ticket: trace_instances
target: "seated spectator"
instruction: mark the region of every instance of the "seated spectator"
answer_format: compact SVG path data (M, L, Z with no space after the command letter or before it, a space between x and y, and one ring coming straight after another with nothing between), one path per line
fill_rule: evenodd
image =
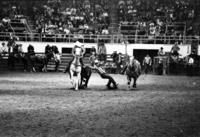
M108 35L109 33L108 29L104 27L103 31L102 29L102 34L104 35Z
M64 30L64 34L69 35L71 33L70 30L71 29L65 28L64 28L63 32Z
M6 17L2 19L2 23L4 26L8 26L10 24L11 20L7 17Z

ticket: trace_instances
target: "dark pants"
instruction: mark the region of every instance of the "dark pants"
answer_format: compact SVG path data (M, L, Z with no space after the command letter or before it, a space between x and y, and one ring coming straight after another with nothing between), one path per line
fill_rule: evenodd
M194 76L195 74L195 70L193 65L191 64L189 65L187 65L187 75L190 76Z
M116 68L116 72L118 75L121 71L121 67L122 63L120 62L121 63L116 63L117 69Z
M145 74L149 73L151 70L151 66L150 65L145 63L144 66L144 70Z
M109 75L105 73L100 75L103 79L108 79L109 80L107 84L108 87L111 88L111 84L113 84L113 88L116 88L117 86L115 80Z

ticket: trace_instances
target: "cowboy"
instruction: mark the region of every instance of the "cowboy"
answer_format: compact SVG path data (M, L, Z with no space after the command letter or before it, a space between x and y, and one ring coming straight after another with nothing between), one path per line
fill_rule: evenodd
M115 81L110 75L105 72L105 71L101 66L98 60L95 60L95 63L93 67L91 67L91 68L96 70L97 72L101 77L101 78L106 79L108 79L108 82L106 86L109 88L107 89L117 89L118 87L118 85ZM110 85L113 84L113 86Z
M163 51L163 47L162 46L158 52L158 56L164 56L165 54L164 49Z
M96 53L94 52L92 52L92 54L89 58L89 59L91 66L94 66L95 62L95 61L97 58Z
M149 55L148 53L144 58L143 63L145 74L146 74L150 71L152 63L152 60L150 56Z
M179 56L179 53L178 53L180 49L179 45L178 47L178 43L177 41L171 49L171 54L174 56Z
M34 47L31 45L29 45L27 49L29 56L34 56L35 54Z
M113 63L116 63L117 62L117 58L118 56L117 51L115 51L111 54L112 60L113 58Z
M122 53L119 53L117 56L116 64L117 68L116 72L119 73L120 73L122 62L123 58Z
M60 65L61 60L58 48L56 47L58 46L52 46L53 55L55 63L55 73L58 69L59 64Z
M1 48L0 46L0 55L1 55L5 56L8 52L8 48L3 41Z
M76 44L75 45L72 50L72 54L74 57L78 55L76 55L77 53L75 52L80 52L78 56L80 56L80 62L82 67L84 67L83 61L82 58L83 58L85 54L85 50L84 45L83 45L78 41L74 43ZM70 64L72 63L73 59L69 62L69 64L64 71L65 74L68 70L69 72Z
M83 44L81 44L78 40L75 44L74 48L72 50L72 54L75 58L76 54L77 51L81 52L80 55L80 62L82 66L84 66L82 58L84 57L86 51Z
M98 43L98 52L99 60L104 63L105 63L107 59L107 55L106 57L107 52L106 47L104 43Z
M195 54L195 50L193 50L189 56L188 54L187 67L187 75L191 76L195 75L196 71L195 73L195 64L196 62L194 61L198 60L198 56L199 55Z
M35 54L34 47L30 44L27 49L28 53L27 51L27 57L26 55L28 62L29 60L31 71L31 72L34 71L32 72L36 72L35 67L35 62L36 58Z
M13 52L13 49L16 43L15 41L19 39L19 38L15 36L11 33L10 32L10 36L7 44L8 50L8 52L9 54Z

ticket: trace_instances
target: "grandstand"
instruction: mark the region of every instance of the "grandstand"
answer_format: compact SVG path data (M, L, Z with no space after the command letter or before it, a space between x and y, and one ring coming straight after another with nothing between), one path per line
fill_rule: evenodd
M0 9L0 16L1 20L0 25L0 42L9 40L10 33L14 33L19 38L19 42L23 43L25 52L28 44L33 44L39 53L43 51L45 44L50 42L54 45L59 45L59 49L60 51L67 46L71 48L70 44L77 40L90 46L101 41L105 42L108 50L108 54L110 54L116 49L124 54L125 54L123 41L128 41L128 54L132 55L134 51L132 50L149 50L153 56L162 45L168 52L173 43L178 42L181 46L183 56L189 54L191 45L195 40L199 45L199 32L200 28L199 19L200 19L198 7L200 6L200 2L197 0L122 0L28 0L23 0L19 1L15 0L1 0ZM113 43L118 48L114 48Z
M198 10L199 2L194 0L177 0L173 1L162 0L164 1L156 0L150 0L146 1L142 0L99 0L101 1L93 0L72 0L74 1L66 0L44 0L40 1L29 0L31 1L23 0L19 2L15 0L10 1L2 0L1 5L1 14L0 16L2 21L1 26L1 32L28 33L38 33L47 36L57 34L61 36L72 34L78 37L84 37L84 35L99 35L103 34L106 35L110 34L121 35L135 35L136 38L141 39L150 36L154 38L162 36L184 37L194 35L199 35L199 32L195 29L199 27L198 19L199 21ZM134 40L130 40L130 42L138 42Z

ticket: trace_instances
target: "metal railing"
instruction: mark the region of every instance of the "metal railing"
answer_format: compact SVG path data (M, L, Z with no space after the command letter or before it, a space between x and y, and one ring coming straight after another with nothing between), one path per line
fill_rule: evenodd
M83 43L97 43L98 41L102 41L106 43L121 43L126 40L128 43L133 44L173 44L176 42L178 42L184 44L190 44L194 41L200 43L199 38L199 36L185 36L181 37L177 36L162 36L134 35L98 35L74 34L67 35L65 34L55 34L51 35L35 33L15 33L16 36L19 37L19 41L23 41L28 42L28 41L47 42L66 42L70 43L76 41L74 40L78 40ZM10 32L0 32L0 41L7 41L9 38Z

